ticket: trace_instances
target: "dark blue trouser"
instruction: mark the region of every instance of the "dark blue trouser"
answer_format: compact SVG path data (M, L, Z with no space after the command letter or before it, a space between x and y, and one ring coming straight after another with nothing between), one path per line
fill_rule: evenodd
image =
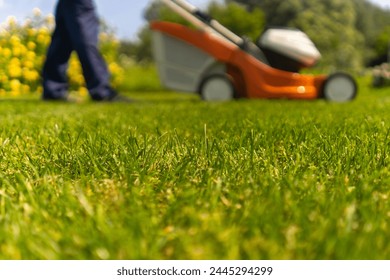
M99 23L93 0L59 0L56 10L56 27L52 36L52 41L47 54L47 58L43 70L43 86L44 90L43 97L53 99L66 97L68 88L66 72L68 67L68 62L72 51L76 51L82 66L83 72L88 90L92 99L97 100L104 100L115 94L109 84L109 80L110 76L106 64L101 55L97 47L98 43Z

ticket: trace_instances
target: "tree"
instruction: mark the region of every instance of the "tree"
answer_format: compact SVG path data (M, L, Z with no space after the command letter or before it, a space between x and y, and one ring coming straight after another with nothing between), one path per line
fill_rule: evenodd
M122 41L119 52L124 55L132 58L138 63L149 63L153 61L152 54L152 35L150 31L148 26L145 26L139 31L138 35L138 39L136 42L128 41Z
M287 1L283 0L235 0L238 2L245 3L252 7L257 6L261 8L265 13L266 17L266 24L272 26L282 26L298 28L307 33L315 43L323 55L321 66L335 67L339 69L357 69L361 67L364 50L355 46L362 46L364 41L361 33L355 28L356 20L356 13L353 5L352 0L291 0Z
M253 40L256 39L264 28L264 15L259 8L248 11L242 6L229 0L222 4L215 1L212 1L209 5L206 12L210 14L214 18L240 36L246 36ZM138 34L138 42L123 42L122 47L123 53L130 55L138 62L147 62L152 61L152 53L151 49L152 37L148 26L144 26ZM160 20L174 22L189 26L191 25L184 19L163 5L156 2L152 2L147 9L144 16L149 20Z
M311 37L323 54L323 58L321 62L321 66L331 66L340 69L357 70L363 66L364 44L363 36L355 27L356 17L356 13L352 2L343 0L331 0L325 1L317 0L301 1L305 3L305 7L295 19L290 22L290 25L304 30Z
M249 11L242 6L232 2L233 1L226 1L226 5L222 5L216 2L211 2L208 8L208 13L211 15L222 24L231 30L235 33L241 36L245 36L255 41L264 28L265 18L263 12L258 8L253 9Z
M385 10L378 6L366 0L353 0L357 15L356 28L363 34L365 41L365 53L364 58L367 65L376 64L376 60L382 61L384 56L387 56L387 50L382 50L384 49L383 45L387 46L389 38L385 39L386 35L390 36L389 28L390 24L390 10Z
M375 46L376 54L380 57L384 57L384 60L389 59L390 53L390 26L389 24L377 38L375 42Z
M226 0L222 3L214 1L210 3L207 12L238 35L244 35L254 40L266 26L279 26L299 28L309 35L323 54L320 66L328 68L349 69L357 70L375 58L383 56L383 51L390 24L390 11L382 9L366 0L277 0ZM126 49L130 48L133 57L140 61L151 61L151 35L149 29L146 25L141 31L137 42L127 42ZM164 6L160 5L156 2L152 2L146 13L146 18L171 21L183 24L188 24L187 22Z

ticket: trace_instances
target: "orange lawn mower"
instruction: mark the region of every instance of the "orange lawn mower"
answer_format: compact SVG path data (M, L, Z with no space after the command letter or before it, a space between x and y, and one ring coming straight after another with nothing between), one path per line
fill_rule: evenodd
M357 85L355 81L350 75L343 73L337 73L330 75L317 75L299 74L300 70L315 65L322 56L308 36L300 30L281 28L270 28L263 33L256 44L235 34L215 20L185 0L159 0L191 23L196 29L170 22L152 21L153 41L154 55L162 83L168 88L179 91L197 93L206 101L224 101L239 98L253 98L313 100L322 98L330 101L343 102L353 100L357 94Z

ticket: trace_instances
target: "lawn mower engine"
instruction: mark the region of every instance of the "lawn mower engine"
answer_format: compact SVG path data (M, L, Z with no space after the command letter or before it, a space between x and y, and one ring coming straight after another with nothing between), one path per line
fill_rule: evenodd
M266 57L270 66L274 67L274 68L290 72L298 72L302 69L314 66L318 62L321 57L321 54L309 37L303 32L297 29L275 28L269 28L262 34L257 43L258 47L262 50Z

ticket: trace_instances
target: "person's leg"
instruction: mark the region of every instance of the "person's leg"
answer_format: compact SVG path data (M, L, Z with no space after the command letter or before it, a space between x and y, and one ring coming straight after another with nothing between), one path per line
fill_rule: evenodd
M52 41L48 50L46 60L43 69L43 99L49 100L66 99L68 92L68 86L66 73L70 56L72 51L72 47L68 33L65 25L63 13L63 1L67 0L61 0L57 6L56 13L56 27L52 37Z
M69 2L67 6L65 18L66 27L69 33L73 48L77 53L83 69L83 72L91 98L98 101L111 99L117 94L110 86L110 75L107 66L98 49L99 20L92 0L75 0Z

